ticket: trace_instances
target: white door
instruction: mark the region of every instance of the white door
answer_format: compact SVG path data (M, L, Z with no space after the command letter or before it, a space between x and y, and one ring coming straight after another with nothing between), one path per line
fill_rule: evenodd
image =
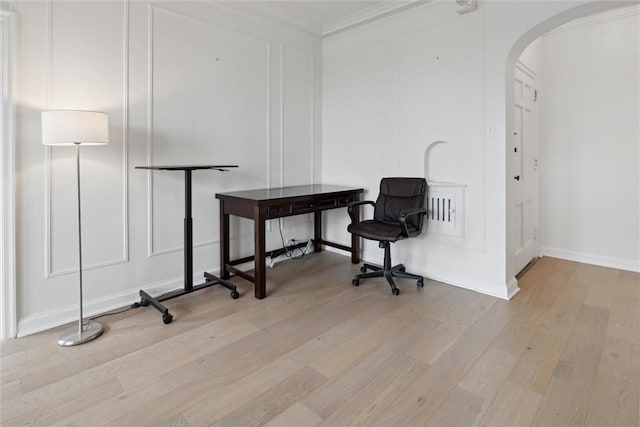
M538 232L539 224L539 196L537 127L534 107L537 96L535 85L535 76L518 65L515 70L514 93L514 124L513 133L510 137L510 144L508 157L510 176L508 176L510 213L510 247L512 251L512 270L515 274L520 271L535 257L539 254Z

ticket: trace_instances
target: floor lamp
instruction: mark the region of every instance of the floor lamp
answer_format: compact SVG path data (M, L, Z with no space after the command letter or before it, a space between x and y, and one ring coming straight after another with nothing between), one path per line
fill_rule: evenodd
M77 209L78 219L79 301L79 318L77 326L66 330L59 336L58 342L59 346L72 346L82 344L98 337L104 332L101 324L93 321L84 321L83 316L82 252L81 223L80 161L80 145L105 145L109 142L108 123L108 114L99 112L87 111L57 110L42 112L42 140L44 145L57 146L75 146L76 150Z

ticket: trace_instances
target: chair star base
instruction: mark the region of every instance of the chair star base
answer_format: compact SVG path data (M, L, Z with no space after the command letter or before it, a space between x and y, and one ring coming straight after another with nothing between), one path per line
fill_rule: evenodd
M393 277L401 278L405 278L417 280L417 286L420 288L424 287L423 277L421 276L406 272L405 266L401 264L391 267L390 246L390 242L381 242L380 245L385 249L384 260L384 265L380 266L364 263L360 270L362 273L355 276L351 283L355 286L359 286L360 279L364 279L376 277L385 277L389 284L394 295L398 295L400 292L395 283ZM373 270L368 273L367 270Z

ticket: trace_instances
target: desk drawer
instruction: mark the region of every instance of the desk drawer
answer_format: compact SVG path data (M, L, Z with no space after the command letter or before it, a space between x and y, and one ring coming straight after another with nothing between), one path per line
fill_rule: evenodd
M337 206L340 207L345 207L350 203L354 201L354 197L352 196L345 196L337 198Z
M334 198L320 200L304 202L297 202L292 206L292 210L293 214L298 214L317 211L326 209L330 209L336 207L337 200Z
M269 206L267 215L269 218L273 218L291 215L292 213L292 206L289 204L285 204L287 205L283 205Z

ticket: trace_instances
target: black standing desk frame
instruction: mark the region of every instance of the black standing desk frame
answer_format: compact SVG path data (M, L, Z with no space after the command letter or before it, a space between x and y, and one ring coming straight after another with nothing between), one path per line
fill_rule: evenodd
M165 324L171 323L173 318L168 309L160 302L173 298L200 290L218 284L230 290L232 299L237 299L239 296L236 286L208 272L204 273L205 282L199 285L193 286L193 248L192 203L192 171L196 170L211 169L221 171L227 171L228 168L235 168L239 166L235 165L202 165L198 166L191 165L187 166L135 166L136 169L177 171L184 171L185 175L185 207L184 230L184 284L183 288L168 292L157 297L153 297L143 290L139 292L141 298L140 305L144 306L151 305L162 313L162 319Z

